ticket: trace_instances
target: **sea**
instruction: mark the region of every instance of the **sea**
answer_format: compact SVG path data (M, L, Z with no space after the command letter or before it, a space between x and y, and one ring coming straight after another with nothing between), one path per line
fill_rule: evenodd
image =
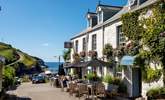
M47 65L49 70L54 73L57 73L58 71L59 66L59 62L45 62L45 65Z

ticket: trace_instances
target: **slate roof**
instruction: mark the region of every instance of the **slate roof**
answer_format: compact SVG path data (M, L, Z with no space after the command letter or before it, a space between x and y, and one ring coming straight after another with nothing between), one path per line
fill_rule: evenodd
M121 10L116 14L109 19L102 23L97 25L92 28L87 28L78 34L72 37L71 40L72 40L83 35L87 34L87 33L95 30L103 26L108 24L112 24L114 21L119 20L122 15L130 11L134 11L142 9L159 1L160 0L149 0L145 2L139 6L135 7L134 9L130 10L129 9L128 5L124 6L122 10Z

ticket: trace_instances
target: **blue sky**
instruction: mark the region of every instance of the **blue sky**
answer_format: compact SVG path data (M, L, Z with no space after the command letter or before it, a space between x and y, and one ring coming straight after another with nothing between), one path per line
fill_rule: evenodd
M0 41L7 43L8 43L21 50L30 54L41 58L46 61L57 61L58 59L53 57L55 56L62 55L64 49L63 46L64 41L68 40L77 33L78 33L83 30L86 26L86 22L85 15L89 7L90 11L95 11L98 0L0 0L0 6L3 8L0 12ZM126 4L128 0L101 0L102 5L103 4L116 5L121 6Z

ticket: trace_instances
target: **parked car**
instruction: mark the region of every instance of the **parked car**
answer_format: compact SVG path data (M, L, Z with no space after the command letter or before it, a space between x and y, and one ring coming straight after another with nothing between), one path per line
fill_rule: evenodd
M37 75L39 76L35 76L32 78L32 82L33 84L38 83L45 83L45 77L43 76Z

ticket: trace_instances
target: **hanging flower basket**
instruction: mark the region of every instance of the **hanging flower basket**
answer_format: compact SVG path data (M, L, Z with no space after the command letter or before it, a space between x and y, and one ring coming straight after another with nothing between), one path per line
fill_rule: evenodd
M87 56L86 55L86 53L87 52L84 51L80 52L80 56L83 57Z
M80 60L80 55L77 53L75 53L71 56L73 56L74 62L79 62Z
M88 52L88 56L94 58L92 57L97 57L97 52L92 50Z

